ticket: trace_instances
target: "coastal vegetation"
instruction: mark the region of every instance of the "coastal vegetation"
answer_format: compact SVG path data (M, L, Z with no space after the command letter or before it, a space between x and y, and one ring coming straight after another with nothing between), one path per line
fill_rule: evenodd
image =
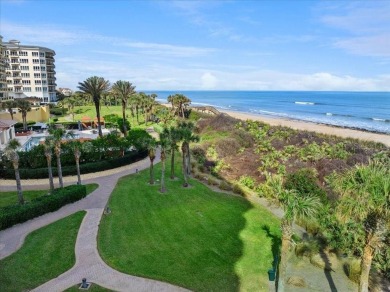
M6 258L1 260L0 278L1 288L2 291L25 291L33 289L68 270L75 264L75 255L74 248L79 227L86 212L81 211L37 230L28 235L21 249Z
M195 176L210 184L219 183L224 188L247 196L256 195L280 202L281 185L287 192L292 192L302 199L308 196L321 202L317 217L306 219L301 218L296 222L305 227L310 236L308 240L317 242L321 249L337 255L344 255L357 259L362 258L357 279L360 284L360 291L366 291L368 284L369 263L372 258L375 266L373 273L378 273L383 277L389 276L389 268L386 263L389 258L388 249L389 228L390 222L387 212L380 208L389 208L389 186L390 152L385 146L378 143L365 142L317 134L312 132L298 131L282 127L272 127L264 123L251 121L241 122L225 115L200 120L197 125L197 132L203 139L191 151L196 160L194 166ZM376 244L371 243L369 248L363 247L374 239ZM347 213L355 206L353 213Z

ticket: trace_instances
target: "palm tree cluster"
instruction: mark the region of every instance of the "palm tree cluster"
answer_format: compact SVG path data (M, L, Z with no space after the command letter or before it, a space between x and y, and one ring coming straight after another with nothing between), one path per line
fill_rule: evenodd
M168 103L172 104L171 105L171 109L174 114L180 117L185 118L185 114L186 110L190 104L191 102L191 100L189 98L182 94L175 94L173 95L169 95L167 99Z
M27 130L27 113L32 110L31 109L31 105L32 105L30 100L26 98L18 98L18 99L7 101L1 103L1 107L9 112L13 121L14 117L14 108L17 108L19 112L20 112L22 116L23 126L24 130Z
M188 188L188 178L190 175L190 150L189 145L190 143L199 141L199 136L194 134L194 124L190 122L179 122L176 126L166 127L159 135L159 142L150 136L144 140L148 151L151 164L150 165L150 184L154 184L153 164L156 154L157 147L160 147L161 170L160 192L164 193L166 192L165 179L165 174L166 160L169 154L171 156L171 162L170 177L172 180L176 178L175 173L175 154L179 149L178 145L181 141L182 161L182 168L184 180L183 186Z
M285 212L281 223L282 239L279 269L279 290L283 291L286 281L286 271L289 255L289 251L292 245L293 225L297 219L307 218L328 221L327 236L339 236L336 241L345 240L343 248L360 252L361 265L359 285L359 292L368 292L369 276L374 256L385 247L386 237L390 232L390 163L373 160L367 165L358 165L345 173L336 175L331 182L333 190L341 197L330 205L322 203L319 197L312 194L305 195L294 190L286 190L281 176L275 175L271 176L270 185L274 191L274 197L283 208ZM338 230L343 230L344 234L354 235L352 239L342 235Z

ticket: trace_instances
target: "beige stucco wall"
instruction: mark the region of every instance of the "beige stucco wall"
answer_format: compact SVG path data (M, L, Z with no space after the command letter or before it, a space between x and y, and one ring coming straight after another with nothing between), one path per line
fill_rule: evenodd
M48 121L50 113L49 108L49 106L41 106L39 107L33 107L27 114L27 121L46 122ZM4 119L9 120L11 119L11 116L8 111L6 112L0 112L0 119ZM22 122L22 116L20 112L14 114L14 120L20 122Z

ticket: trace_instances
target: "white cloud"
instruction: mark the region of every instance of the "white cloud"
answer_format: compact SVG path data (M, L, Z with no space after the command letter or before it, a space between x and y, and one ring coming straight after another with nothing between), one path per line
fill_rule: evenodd
M162 55L166 55L180 57L191 57L205 55L217 51L212 48L206 48L186 46L180 46L168 44L155 43L133 42L126 42L122 45L132 48L141 49L141 52L145 54Z
M201 88L204 89L212 89L216 88L218 81L216 77L216 76L209 72L205 73L201 76Z
M333 44L335 47L343 49L352 54L365 56L380 57L386 57L390 56L390 1L357 1L348 5L337 5L329 9L325 9L326 14L320 17L321 22L330 27L338 29L349 35L337 38Z

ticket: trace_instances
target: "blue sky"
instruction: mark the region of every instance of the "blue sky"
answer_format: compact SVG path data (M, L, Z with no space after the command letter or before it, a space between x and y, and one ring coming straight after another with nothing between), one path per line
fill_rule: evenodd
M244 1L136 1L114 0L109 1L37 0L1 0L0 5L0 33L6 41L17 38L23 44L41 45L56 50L57 86L76 89L78 83L93 75L101 76L112 81L127 80L136 85L138 90L331 90L390 91L390 1L289 1L274 0Z

